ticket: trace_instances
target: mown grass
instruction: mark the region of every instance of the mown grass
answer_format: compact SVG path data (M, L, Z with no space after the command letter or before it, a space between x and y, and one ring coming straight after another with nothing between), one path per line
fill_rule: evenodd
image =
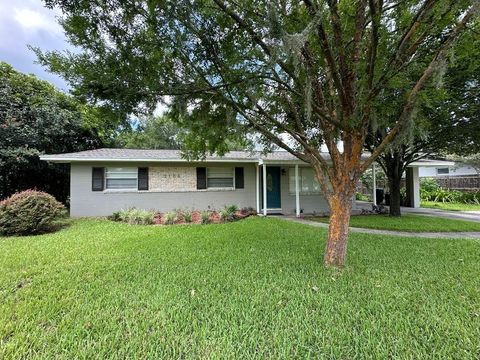
M480 358L480 243L473 240L423 239L352 234L349 242L348 266L342 271L325 270L321 264L326 230L270 218L250 218L243 221L221 225L157 227L153 226L136 226L99 220L81 220L55 234L32 237L0 238L0 358L308 358L349 359L380 358Z
M457 232L480 231L480 222L467 221L428 216L409 214L404 214L400 217L391 217L388 215L357 215L351 216L350 225L352 227L387 230L414 232ZM308 219L325 223L329 222L329 217L309 217Z
M421 203L421 207L428 208L434 208L443 210L456 211L480 211L480 205L474 204L455 203L426 201L422 201Z

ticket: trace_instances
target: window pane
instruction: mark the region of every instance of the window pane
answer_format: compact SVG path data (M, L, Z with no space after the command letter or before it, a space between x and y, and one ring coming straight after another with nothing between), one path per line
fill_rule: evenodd
M137 188L138 169L133 167L129 167L125 168L106 168L106 189L133 189Z
M295 193L296 190L295 185L295 168L289 168L289 192L291 193Z
M207 183L207 187L233 187L233 178L208 178Z
M137 168L107 168L106 175L107 178L137 178L138 171Z
M215 167L213 168L207 168L207 187L212 188L216 188L233 187L234 185L233 168L229 167Z
M106 182L106 188L109 189L127 189L136 188L137 186L137 179L107 179Z
M320 186L315 176L313 168L309 168L299 167L299 187L300 193L320 193ZM289 193L295 193L295 169L290 167L289 172Z
M207 170L207 174L208 178L225 178L232 177L233 179L233 168L224 168L218 167L220 168L208 168Z
M437 174L449 174L449 168L437 168Z

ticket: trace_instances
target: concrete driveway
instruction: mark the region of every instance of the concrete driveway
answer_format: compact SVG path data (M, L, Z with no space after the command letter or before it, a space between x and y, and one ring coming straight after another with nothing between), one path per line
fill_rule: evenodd
M480 222L480 211L449 211L437 209L425 208L416 208L402 207L401 209L402 213L409 213L425 215L430 216L441 217L451 219L467 220L471 221Z
M402 214L407 213L419 214L429 216L442 217L452 219L467 220L471 221L480 222L480 211L450 211L438 209L426 208L418 208L402 207L401 210ZM352 214L360 214L362 209L372 210L372 203L363 201L356 201L353 209Z

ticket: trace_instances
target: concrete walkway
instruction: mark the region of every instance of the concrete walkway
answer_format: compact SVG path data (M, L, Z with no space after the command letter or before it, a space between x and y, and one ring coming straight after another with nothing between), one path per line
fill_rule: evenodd
M400 231L382 230L362 228L350 227L351 232L365 233L377 235L381 235L409 237L434 238L446 238L450 239L455 238L464 238L475 239L480 240L480 232L412 232ZM315 221L308 220L301 218L282 216L278 216L278 218L285 220L316 227L324 228L328 228L328 224Z

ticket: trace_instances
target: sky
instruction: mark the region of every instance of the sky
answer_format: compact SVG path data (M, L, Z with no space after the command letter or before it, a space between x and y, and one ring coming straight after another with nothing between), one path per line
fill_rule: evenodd
M67 42L62 28L55 19L61 14L57 11L45 8L41 0L0 0L0 60L9 63L17 70L21 72L34 74L41 79L46 80L52 83L58 88L67 92L68 87L65 81L60 77L54 74L49 73L40 64L35 64L36 58L35 54L28 49L27 45L38 47L43 50L63 50L71 48Z

